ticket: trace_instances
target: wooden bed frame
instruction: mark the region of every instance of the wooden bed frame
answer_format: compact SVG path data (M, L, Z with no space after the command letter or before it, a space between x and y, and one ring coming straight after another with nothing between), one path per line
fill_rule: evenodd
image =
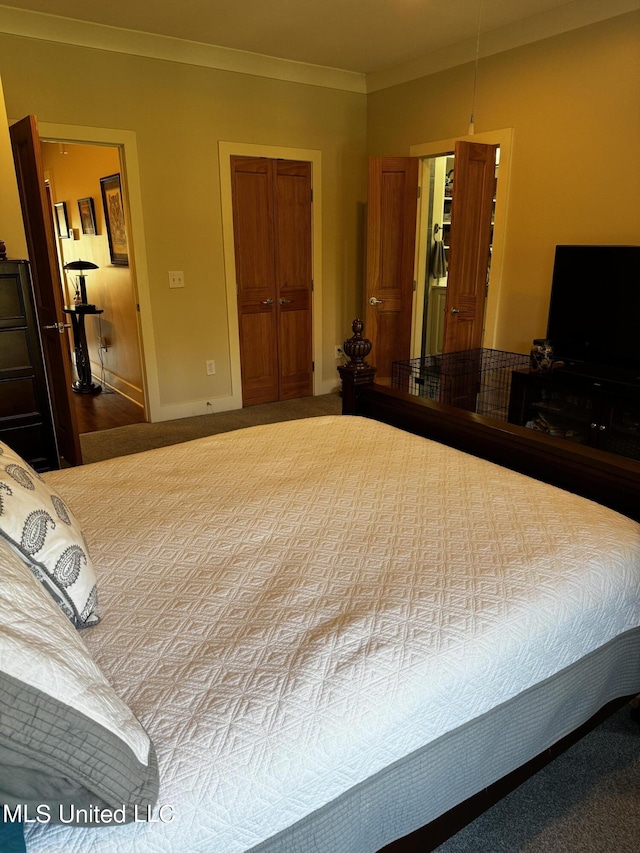
M363 322L356 319L353 323L353 337L344 342L344 351L351 361L338 368L342 382L342 414L365 416L435 440L583 496L640 521L640 462L624 457L598 450L451 406L415 396L389 386L375 383L375 369L365 361L371 350L371 342L362 336Z
M342 383L342 414L365 416L472 454L583 496L640 521L640 462L589 448L518 426L416 396L375 382L376 369L367 363L372 344L363 334L362 320L353 320L353 337L344 342L344 351L350 362L338 368ZM581 726L540 755L420 829L384 847L379 853L406 853L418 849L424 853L433 850L537 772L632 699L630 695L611 702Z

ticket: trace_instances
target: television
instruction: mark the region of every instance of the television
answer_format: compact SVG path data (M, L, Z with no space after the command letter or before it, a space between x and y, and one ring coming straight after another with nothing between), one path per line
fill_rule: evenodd
M564 361L571 367L582 366L609 376L637 380L640 376L640 246L606 245L557 245L555 254L550 305L546 338L552 343L555 357Z

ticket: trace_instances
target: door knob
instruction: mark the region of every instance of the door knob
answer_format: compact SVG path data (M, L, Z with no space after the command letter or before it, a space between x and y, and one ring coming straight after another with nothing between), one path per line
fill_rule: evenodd
M294 301L292 300L286 299L282 297L279 300L279 304L281 305L290 304Z
M369 304L373 306L384 303L384 300L377 299L376 297L372 296L369 300Z
M42 330L56 330L63 335L64 329L71 328L71 324L66 324L59 322L49 325L42 326Z
M464 313L465 312L458 308L453 307L450 312L452 316L453 316L460 313Z
M267 298L269 299L263 300L261 304L265 305L270 306L274 304L274 300L271 298Z

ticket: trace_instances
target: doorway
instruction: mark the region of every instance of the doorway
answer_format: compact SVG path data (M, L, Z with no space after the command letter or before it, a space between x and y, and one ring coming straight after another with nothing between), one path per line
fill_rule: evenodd
M122 171L119 146L40 140L45 180L56 217L55 241L63 290L63 305L73 306L78 278L76 271L64 269L65 264L82 259L96 265L85 276L87 299L100 313L86 314L86 335L89 364L97 393L74 393L72 398L80 433L89 432L146 421L141 351L138 329L136 293L133 268L129 257L130 229L120 238L126 242L114 249L113 226L107 216L105 187L119 186L123 201L123 209L127 209L126 186L121 179Z
M489 282L484 308L482 347L501 349L498 333L499 318L501 306L501 290L507 223L507 214L513 145L513 128L502 128L469 136L439 140L411 145L410 154L421 159L423 166L420 181L422 191L417 235L416 270L417 287L414 296L411 353L412 358L421 356L425 332L424 325L428 315L423 308L425 300L425 286L429 273L428 263L430 242L433 237L426 226L429 216L429 179L424 169L430 158L445 156L454 150L456 141L473 141L489 145L495 145L499 151L499 177L493 205L493 223L491 235L491 260Z
M416 304L418 315L422 305L422 317L416 317L414 322L421 327L419 352L415 353L415 357L438 355L443 352L450 250L453 195L455 172L455 155L453 151L443 155L422 159L422 180L425 203L419 227L425 231L417 236L418 250L426 255L422 262L424 293ZM491 229L483 302L481 313L483 318L481 344L484 339L484 320L490 279L496 199L500 158L500 147L496 145L495 168L495 191L492 198Z
M390 381L396 363L420 356L424 310L427 247L423 226L416 226L417 222L426 221L428 216L417 217L421 197L420 170L424 171L424 162L417 156L404 157L372 157L369 161L366 270L365 328L372 342L378 381ZM495 192L495 144L457 140L453 144L457 171L456 190L452 192L450 232L453 249L450 253L442 337L444 353L481 347L486 292L487 272Z

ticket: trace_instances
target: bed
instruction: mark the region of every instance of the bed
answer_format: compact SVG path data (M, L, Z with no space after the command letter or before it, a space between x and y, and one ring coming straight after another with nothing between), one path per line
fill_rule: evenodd
M5 445L0 456L1 541L0 690L0 784L6 821L25 816L26 850L89 853L184 851L188 853L373 853L436 820L579 728L606 704L640 691L640 529L637 522L607 507L451 447L364 417L327 416L247 429L38 477ZM68 537L44 554L55 531ZM17 529L10 515L21 494ZM362 364L345 403L364 375Z

